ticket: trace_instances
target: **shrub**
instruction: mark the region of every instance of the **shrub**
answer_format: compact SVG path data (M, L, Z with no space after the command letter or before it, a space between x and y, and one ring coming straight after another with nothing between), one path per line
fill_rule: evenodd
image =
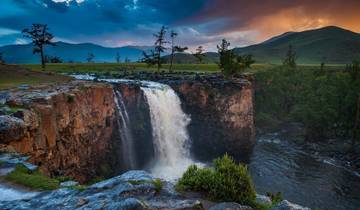
M269 197L270 197L271 200L273 205L275 205L279 203L283 200L283 196L281 192L274 193L268 192L265 194Z
M5 176L5 179L9 181L14 182L21 185L35 189L46 190L53 190L58 188L59 186L59 181L55 179L53 179L44 175L39 171L38 170L34 171L32 171L28 170L25 166L21 165L17 165L14 171L13 171Z
M152 182L153 186L154 184L155 190L158 194L162 189L164 184L163 183L161 180L162 179L156 179L152 180Z
M255 204L256 193L250 176L247 167L241 164L236 164L234 160L226 154L222 158L214 159L214 168L205 168L201 169L194 165L190 166L178 182L176 188L179 190L189 190L207 193L212 199L219 200L226 202L237 202L241 204L254 206Z

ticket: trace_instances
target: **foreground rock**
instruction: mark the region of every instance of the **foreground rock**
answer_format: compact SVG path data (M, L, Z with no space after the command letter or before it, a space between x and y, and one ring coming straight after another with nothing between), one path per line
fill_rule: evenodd
M312 210L309 208L305 207L295 204L292 203L286 200L283 201L279 203L279 204L269 210Z
M95 184L82 191L71 189L61 189L50 192L45 192L36 196L29 200L13 201L0 202L0 209L107 209L111 210L116 209L203 209L200 201L193 199L184 199L174 190L174 186L170 183L164 182L164 186L160 189L156 188L153 183L154 179L151 175L143 171L130 171L122 175Z

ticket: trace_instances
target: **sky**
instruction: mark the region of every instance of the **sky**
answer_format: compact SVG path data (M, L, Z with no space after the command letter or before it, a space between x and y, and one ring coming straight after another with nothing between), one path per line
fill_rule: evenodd
M116 47L128 45L148 46L153 44L154 40L153 36L164 24L169 30L175 30L179 35L177 39L178 44L192 48L201 45L208 51L213 51L218 43L224 38L230 41L234 47L246 46L264 41L274 36L290 31L300 31L333 25L345 28L360 33L360 0L212 0L0 0L0 46L11 44L24 44L30 41L22 37L21 30L28 27L33 23L39 23L48 24L50 31L54 34L56 41L63 41L71 43L93 43L108 47Z

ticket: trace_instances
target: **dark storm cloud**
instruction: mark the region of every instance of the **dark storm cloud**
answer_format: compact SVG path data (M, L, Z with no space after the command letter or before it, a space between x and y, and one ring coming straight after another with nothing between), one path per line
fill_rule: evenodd
M91 42L107 46L117 46L130 44L149 45L153 42L152 34L156 32L163 24L179 32L179 42L190 46L201 45L214 49L217 42L223 38L227 38L236 46L246 45L264 40L287 31L298 31L330 25L335 25L359 32L360 28L359 22L360 18L360 0L256 0L252 1L246 0L0 0L0 45L7 44L20 43L24 41L20 33L23 28L28 27L33 23L47 23L58 40L73 42Z
M176 25L178 20L191 17L204 7L206 0L200 0L194 1L173 0L169 1L157 0L86 0L80 3L74 0L72 1L40 0L1 0L6 2L0 8L0 13L7 10L20 11L0 16L0 30L2 28L20 31L24 28L29 26L33 23L47 23L57 38L71 40L78 42L84 41L105 42L115 38L114 36L121 36L122 31L126 35L123 39L128 40L128 39L145 35L147 30L153 26L167 25L172 26ZM148 32L150 38L153 31Z

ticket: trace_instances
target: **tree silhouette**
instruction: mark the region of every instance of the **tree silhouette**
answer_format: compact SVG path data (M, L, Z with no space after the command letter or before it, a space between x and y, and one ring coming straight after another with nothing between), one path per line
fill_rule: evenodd
M92 63L94 58L95 58L95 55L92 53L88 53L87 58L86 59L88 63Z
M3 54L4 53L0 52L0 64L4 64L5 63Z
M184 47L178 46L175 45L175 39L178 35L179 34L174 31L171 31L170 35L171 39L171 50L170 63L169 72L172 72L173 61L174 59L175 53L179 52L180 53L185 51L189 48L188 47Z
M289 45L288 51L287 51L285 59L283 61L283 65L291 68L296 68L296 58L297 60L296 52L294 50L292 45Z
M162 53L167 49L165 46L165 44L169 43L165 40L166 32L166 27L164 26L162 26L159 32L153 35L156 38L154 46L155 44L155 46L154 50L151 50L150 54L147 54L144 50L143 53L143 57L142 61L148 64L148 66L158 65L157 66L157 70L159 71L162 65L163 60L161 56Z
M193 56L197 59L199 64L201 64L203 60L203 58L206 56L202 53L204 52L204 48L201 46L200 46L196 49L195 53L192 53Z
M42 68L44 69L45 67L45 59L44 48L46 45L50 45L54 46L55 45L52 41L53 37L53 35L47 31L50 29L48 29L47 24L32 24L32 27L30 28L23 29L22 34L23 32L24 37L32 39L32 43L34 47L33 50L33 54L40 53L41 59Z
M116 57L115 55L116 63L120 63L120 53L118 52L116 52Z
M166 27L164 26L162 26L159 32L153 35L156 39L155 44L154 56L155 62L157 65L157 70L159 71L162 65L162 61L161 54L167 49L165 46L165 44L169 43L165 40L166 32Z

